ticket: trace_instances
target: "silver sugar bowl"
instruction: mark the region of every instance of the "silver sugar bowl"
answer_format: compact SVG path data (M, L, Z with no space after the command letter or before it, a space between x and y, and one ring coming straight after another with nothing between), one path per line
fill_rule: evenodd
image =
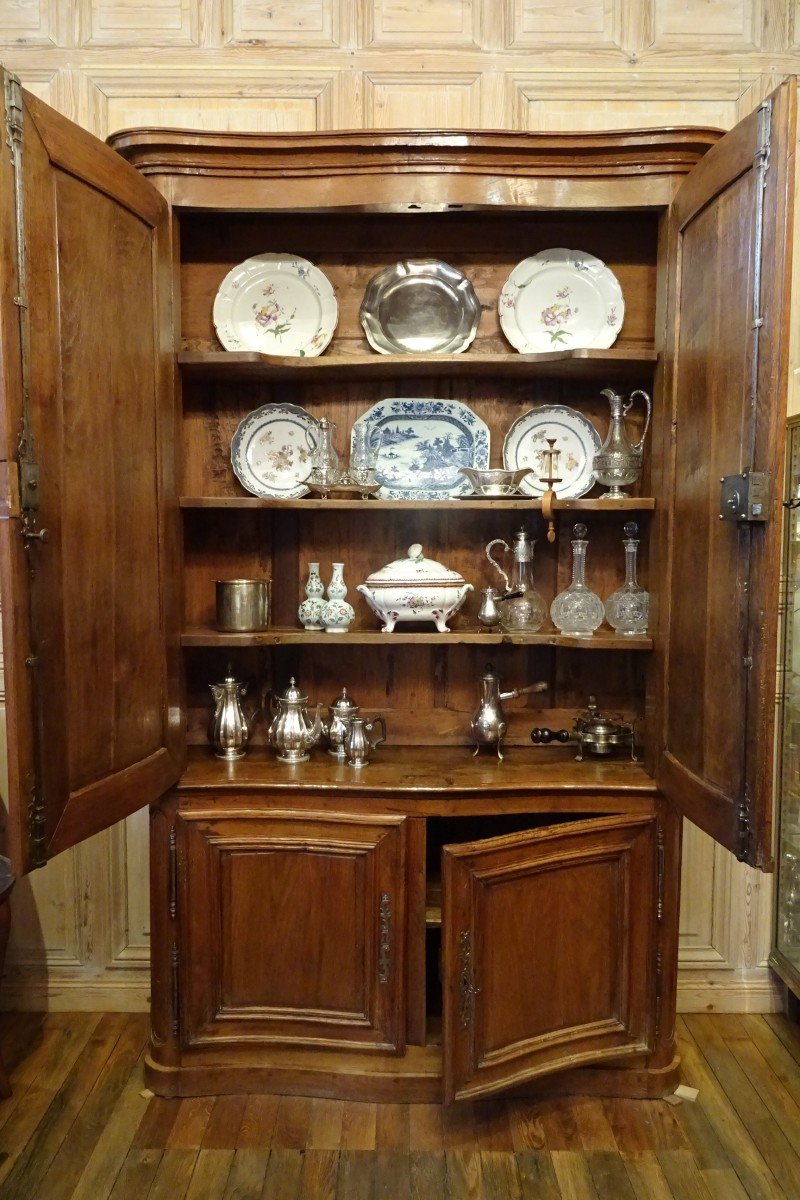
M360 706L355 703L347 693L347 689L343 688L340 695L328 706L329 721L323 723L322 730L328 741L328 754L343 762L347 757L347 752L345 746L345 739L350 721L360 713Z

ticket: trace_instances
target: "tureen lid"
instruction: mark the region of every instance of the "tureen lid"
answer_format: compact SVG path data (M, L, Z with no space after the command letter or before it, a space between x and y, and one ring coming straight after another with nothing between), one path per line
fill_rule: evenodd
M366 584L401 586L422 583L435 583L441 586L462 586L465 582L463 576L434 560L424 557L421 544L415 543L409 547L407 557L395 560L369 576Z

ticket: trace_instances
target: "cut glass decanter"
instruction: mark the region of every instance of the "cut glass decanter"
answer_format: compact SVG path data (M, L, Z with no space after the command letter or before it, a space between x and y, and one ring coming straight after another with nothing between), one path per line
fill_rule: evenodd
M601 599L587 587L584 579L585 571L586 551L588 546L586 525L579 523L573 527L572 549L573 557L573 576L569 587L556 596L551 606L550 613L552 621L562 634L586 638L590 637L603 621L604 609Z
M623 585L609 596L605 603L605 614L609 624L620 634L624 636L644 635L647 630L649 607L649 593L637 583L636 574L637 553L639 544L638 527L635 522L627 522L624 527L623 545L625 550L626 579Z

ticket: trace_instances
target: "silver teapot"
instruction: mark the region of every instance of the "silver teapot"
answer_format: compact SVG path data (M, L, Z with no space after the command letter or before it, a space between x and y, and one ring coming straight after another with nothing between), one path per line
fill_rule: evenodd
M291 764L308 761L310 748L318 742L322 733L321 705L317 704L315 720L310 725L307 711L308 697L300 691L293 676L284 694L271 697L270 706L273 717L268 733L270 745L276 750L278 761Z
M643 458L643 447L651 416L651 404L649 395L641 389L634 390L626 401L611 389L605 389L600 393L609 401L611 416L607 437L600 450L595 454L592 468L598 482L609 489L600 498L624 498L627 494L621 490L623 485L629 485L636 481L641 473ZM624 420L636 397L641 397L646 407L646 419L641 439L636 443L631 443L626 432Z
M249 722L243 711L241 699L247 690L247 684L239 682L232 674L227 674L223 682L209 685L215 702L215 710L209 722L208 737L214 748L215 756L228 761L238 760L245 755L247 744L250 738L255 716Z
M341 693L328 707L329 721L322 726L322 730L328 741L328 753L340 761L345 761L347 754L345 747L345 738L350 721L360 713L360 706L355 703L348 694L345 687Z
M348 723L344 745L349 765L359 769L368 763L370 750L374 749L386 740L386 726L383 716L376 716L369 720L359 717L353 717ZM382 735L373 741L369 736L377 725L381 726Z
M528 694L545 691L549 685L545 682L539 682L501 693L499 676L494 670L491 664L488 664L480 680L480 700L471 722L471 730L475 748L473 756L477 755L481 746L491 746L496 747L499 760L503 761L502 744L507 732L507 722L501 702Z

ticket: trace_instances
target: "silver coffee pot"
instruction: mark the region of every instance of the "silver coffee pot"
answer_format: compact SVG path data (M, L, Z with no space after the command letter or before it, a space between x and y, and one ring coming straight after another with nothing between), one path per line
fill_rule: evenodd
M307 711L308 697L300 691L292 677L289 686L283 695L272 695L270 705L273 716L268 733L270 745L276 750L278 761L292 764L308 761L310 748L318 742L322 733L321 704L317 705L314 723L310 725Z
M228 674L222 682L209 685L215 702L215 710L209 722L208 737L213 746L216 757L231 761L238 760L245 755L247 744L250 738L255 717L249 723L242 708L241 699L247 691L247 684L239 682L232 674Z
M622 486L632 484L640 476L643 459L643 447L651 416L651 404L649 395L641 389L634 390L627 400L609 388L600 393L608 400L611 411L609 430L605 441L593 460L593 470L598 482L609 489L600 498L624 498L626 493L622 491ZM636 443L631 443L626 432L624 420L636 397L640 397L646 406L646 419L641 439Z
M355 703L347 693L347 689L343 688L341 693L328 707L329 720L322 725L322 730L328 741L328 753L340 761L345 761L347 757L347 752L345 748L345 738L350 721L360 713L360 706Z
M359 717L353 717L348 723L345 738L345 749L349 765L356 768L360 768L368 764L370 751L386 740L386 726L383 716L376 716L369 720ZM373 740L369 736L379 724L381 728L381 736Z
M473 756L477 755L481 746L496 746L498 758L503 761L502 744L507 732L507 722L501 702L524 695L545 691L549 685L545 682L538 682L519 688L504 692L500 692L500 678L489 663L480 679L480 700L471 722L471 730L475 748Z

